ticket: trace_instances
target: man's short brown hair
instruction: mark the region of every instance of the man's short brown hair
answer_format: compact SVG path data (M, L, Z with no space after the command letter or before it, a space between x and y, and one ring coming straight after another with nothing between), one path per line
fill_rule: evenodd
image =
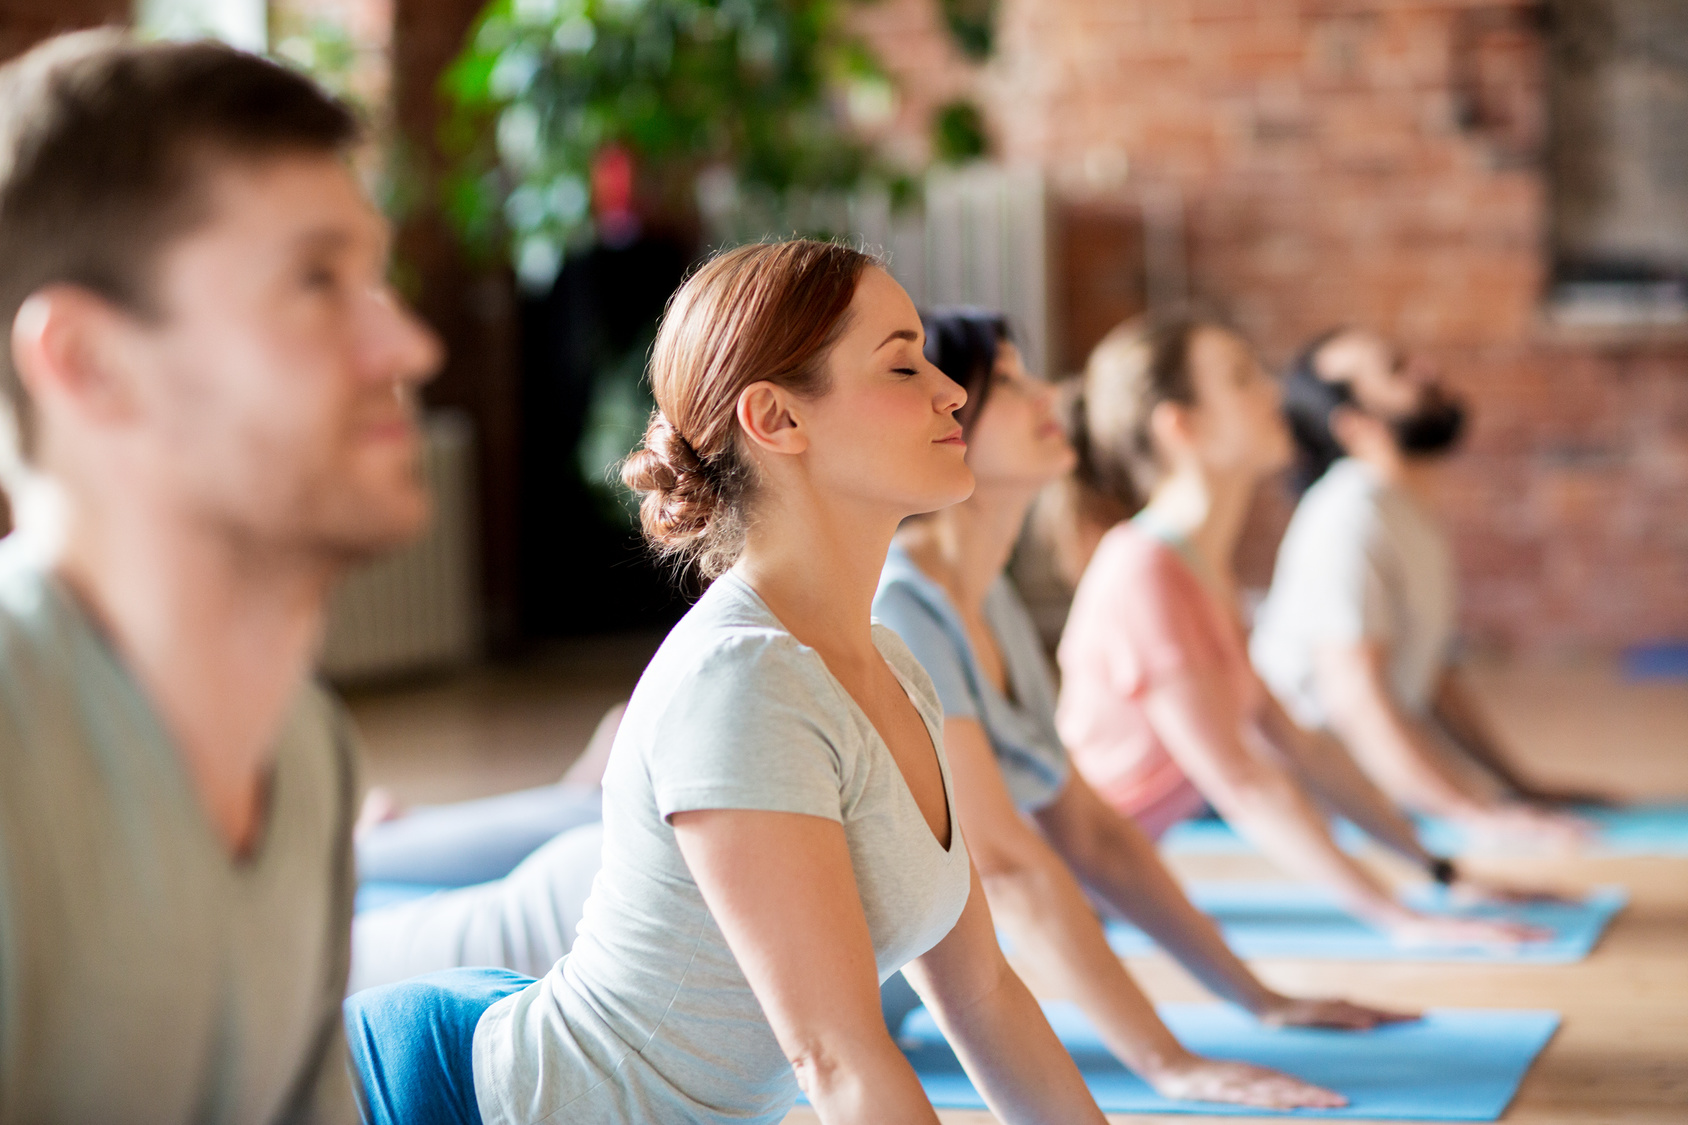
M20 449L0 451L0 460L31 456L34 442L32 411L11 355L10 334L19 308L32 293L57 282L79 285L140 316L159 316L153 269L163 248L206 219L208 177L218 162L288 154L345 152L361 131L353 114L306 78L263 59L214 42L142 43L114 28L60 35L0 68L0 332L0 408L15 422Z

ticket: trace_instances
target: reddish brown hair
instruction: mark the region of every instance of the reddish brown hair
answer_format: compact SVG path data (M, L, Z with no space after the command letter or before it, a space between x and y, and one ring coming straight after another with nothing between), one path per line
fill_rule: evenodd
M623 466L623 482L643 496L639 513L645 536L659 552L696 566L709 579L730 568L742 549L747 510L756 481L740 440L735 407L743 388L764 380L812 397L828 390L825 359L848 323L847 313L862 273L877 261L865 253L837 244L806 239L744 246L721 253L702 266L671 298L654 346L649 372L656 405L642 445Z

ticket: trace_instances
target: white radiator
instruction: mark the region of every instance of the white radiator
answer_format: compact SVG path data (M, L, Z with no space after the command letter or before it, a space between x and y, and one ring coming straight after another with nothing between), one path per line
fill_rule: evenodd
M955 169L937 169L925 175L921 204L895 213L885 192L869 189L847 195L823 192L776 202L765 195L742 193L719 171L700 177L698 200L712 246L725 246L808 231L842 233L871 250L887 253L891 272L919 307L971 305L1006 313L1029 370L1053 378L1061 374L1049 371L1049 243L1045 184L1036 168L1009 168L983 163Z
M472 427L464 414L441 410L426 417L424 470L433 505L431 524L421 539L393 555L360 568L345 579L331 601L320 669L326 676L339 680L369 679L448 666L473 660L479 649L479 605L477 580Z

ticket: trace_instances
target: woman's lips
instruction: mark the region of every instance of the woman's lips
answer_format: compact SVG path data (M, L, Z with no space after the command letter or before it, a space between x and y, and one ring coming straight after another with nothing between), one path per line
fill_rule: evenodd
M947 444L965 448L966 443L963 436L963 432L959 427L956 430L942 438L936 440L935 444Z

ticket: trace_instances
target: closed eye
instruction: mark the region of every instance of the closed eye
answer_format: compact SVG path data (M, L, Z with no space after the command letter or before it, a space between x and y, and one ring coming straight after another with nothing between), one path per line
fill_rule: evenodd
M918 370L911 367L901 367L893 369L895 373L903 374L910 376L914 376L918 374Z

